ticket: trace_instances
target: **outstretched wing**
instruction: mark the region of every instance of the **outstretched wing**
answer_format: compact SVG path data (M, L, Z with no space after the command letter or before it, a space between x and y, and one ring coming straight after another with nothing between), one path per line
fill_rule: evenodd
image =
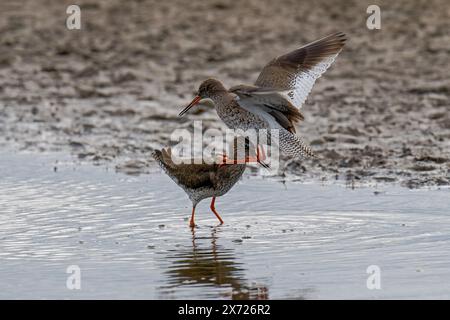
M332 34L272 60L263 69L255 83L256 87L268 88L275 90L281 95L291 102L295 107L300 108L305 101L315 82L328 68L332 64L344 45L346 40L345 34L340 32Z
M253 113L258 114L258 111L263 111L269 115L282 127L295 134L295 129L294 124L304 119L304 118L300 111L287 99L275 89L269 88L262 88L253 86L241 85L237 85L228 90L238 96L237 101L240 106Z

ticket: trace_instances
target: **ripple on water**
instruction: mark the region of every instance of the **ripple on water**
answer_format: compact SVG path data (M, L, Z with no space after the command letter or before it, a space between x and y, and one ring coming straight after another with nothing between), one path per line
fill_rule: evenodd
M448 190L416 191L394 188L383 188L384 193L375 195L370 188L351 190L336 186L305 185L290 183L284 185L271 180L245 179L226 196L218 199L216 206L227 224L219 226L206 201L198 206L197 222L200 226L193 231L187 227L187 218L190 214L190 204L185 195L168 177L159 174L137 177L128 177L89 166L61 165L56 173L52 171L52 160L16 155L0 156L0 206L2 210L0 217L0 276L13 282L4 284L13 295L24 296L24 291L14 291L14 280L27 279L27 268L38 269L48 283L40 285L55 297L66 297L67 293L54 288L58 269L73 263L82 264L92 287L84 293L87 297L125 297L162 298L242 298L255 299L278 298L316 298L419 297L423 294L448 297L450 290L442 285L450 280L447 272L450 222ZM365 287L367 266L377 264L382 268L387 289L374 293ZM25 170L11 171L7 165L12 162L21 163Z

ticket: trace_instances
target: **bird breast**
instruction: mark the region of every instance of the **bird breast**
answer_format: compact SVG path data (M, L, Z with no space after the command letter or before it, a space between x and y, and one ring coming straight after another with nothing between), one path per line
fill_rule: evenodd
M220 102L216 103L216 110L218 115L222 120L229 128L246 130L251 129L262 129L269 128L268 123L260 116L246 110L239 105L236 100L233 99L227 103Z

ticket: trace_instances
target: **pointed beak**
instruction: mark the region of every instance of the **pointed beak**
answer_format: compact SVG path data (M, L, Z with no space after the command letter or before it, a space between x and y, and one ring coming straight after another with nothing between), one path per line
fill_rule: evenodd
M198 103L201 99L201 97L200 96L196 96L189 104L189 105L182 110L179 114L180 117L184 115L188 110L197 104L198 104Z

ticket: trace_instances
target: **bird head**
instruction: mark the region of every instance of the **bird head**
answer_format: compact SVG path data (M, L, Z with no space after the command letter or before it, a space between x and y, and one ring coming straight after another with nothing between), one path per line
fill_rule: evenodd
M203 81L199 87L197 94L194 98L179 114L179 116L183 116L187 111L205 99L212 99L220 93L226 90L220 81L213 79L208 79Z

